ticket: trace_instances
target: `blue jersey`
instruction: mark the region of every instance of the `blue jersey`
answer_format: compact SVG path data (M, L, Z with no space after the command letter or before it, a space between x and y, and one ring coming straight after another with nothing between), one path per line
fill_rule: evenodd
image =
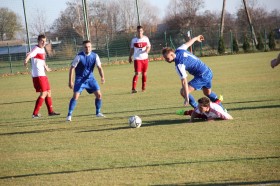
M210 74L211 72L211 71L209 67L204 64L201 60L194 55L187 51L187 49L186 45L182 45L182 46L178 48L175 52L176 56L174 60L175 62L175 67L177 72L181 79L183 79L187 77L187 75L186 71L187 71L192 75L196 77L202 76L204 74L209 72Z
M90 79L94 79L93 71L95 66L99 66L101 63L99 58L98 55L93 52L92 52L88 55L87 56L84 52L80 52L75 58L72 63L72 66L75 67L76 79L76 80L80 79L78 80L84 79L82 80Z

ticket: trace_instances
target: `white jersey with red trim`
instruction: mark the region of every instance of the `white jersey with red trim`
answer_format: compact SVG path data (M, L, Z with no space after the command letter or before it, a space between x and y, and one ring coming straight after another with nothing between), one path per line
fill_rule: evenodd
M136 37L132 39L130 48L133 48L134 50L134 60L143 60L148 59L148 53L146 51L147 47L150 47L151 45L148 37L146 36L144 36L141 38Z
M45 54L46 56L45 49L43 48L41 48L37 46L35 46L30 53L29 53L31 57L32 73L32 77L46 76L45 69Z
M196 112L198 114L204 115L209 119L218 119L218 118L220 119L227 120L231 118L231 116L223 110L223 108L219 105L215 103L210 102L210 108L209 112L205 113L200 112L199 108L198 107L193 111Z

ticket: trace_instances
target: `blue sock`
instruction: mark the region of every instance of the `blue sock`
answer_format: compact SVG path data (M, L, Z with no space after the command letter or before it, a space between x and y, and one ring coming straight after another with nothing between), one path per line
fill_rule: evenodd
M211 91L210 95L206 96L213 102L214 102L218 100L218 96L212 91ZM224 108L221 102L219 102L219 104L224 110Z
M95 102L96 110L96 114L99 114L101 109L102 103L102 99L97 99L96 97Z
M195 99L190 93L189 95L189 104L194 108L195 108L199 105L198 104Z
M74 108L75 109L77 103L77 99L76 101L73 97L70 101L69 105L68 116L71 116L73 112Z
M213 102L215 102L218 98L218 97L212 90L211 92L207 97Z

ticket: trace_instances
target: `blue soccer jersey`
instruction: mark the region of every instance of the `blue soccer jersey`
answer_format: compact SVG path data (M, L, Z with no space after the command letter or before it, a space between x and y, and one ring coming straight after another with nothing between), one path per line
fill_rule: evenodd
M84 52L80 52L74 59L72 63L72 66L75 67L76 79L89 79L94 78L93 71L95 66L100 66L101 64L100 60L98 55L93 52L92 52L88 55L87 56Z
M174 60L175 61L175 65L176 71L182 80L183 79L187 77L187 75L186 71L187 71L192 75L196 77L199 77L206 73L211 72L210 68L204 64L201 60L194 55L187 51L187 46L185 45L180 46L175 52L176 56Z
M91 53L87 55L83 52L80 52L74 59L71 66L75 67L75 72L76 74L75 79L74 92L80 92L80 93L85 89L86 89L88 93L92 93L98 90L100 90L98 83L94 77L93 72L95 66L101 66L101 63L98 55L92 52Z

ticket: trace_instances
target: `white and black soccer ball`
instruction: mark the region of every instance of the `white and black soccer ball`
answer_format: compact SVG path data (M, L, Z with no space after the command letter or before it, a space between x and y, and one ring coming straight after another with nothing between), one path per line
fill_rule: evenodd
M142 122L141 118L139 116L135 115L130 117L129 118L128 123L130 127L135 128L139 128L141 126Z

